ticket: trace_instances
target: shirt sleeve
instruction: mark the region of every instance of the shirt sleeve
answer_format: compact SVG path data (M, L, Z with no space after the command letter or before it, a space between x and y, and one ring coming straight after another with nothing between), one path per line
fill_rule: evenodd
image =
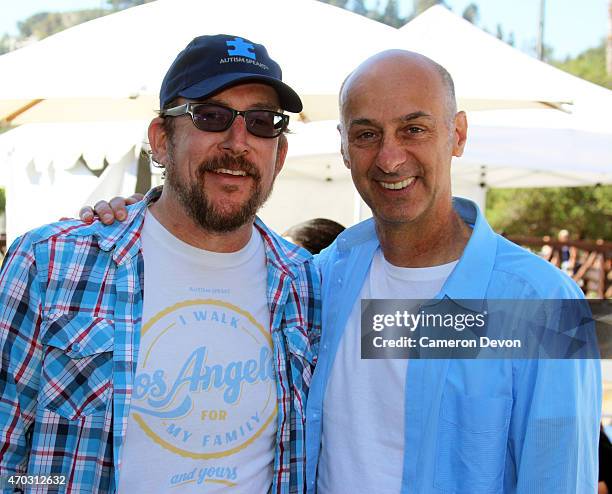
M9 249L0 271L0 347L2 354L2 364L0 372L0 476L26 473L30 446L29 442L30 430L34 421L39 383L41 359L41 345L39 341L39 333L41 321L41 297L33 246L28 235L16 240Z
M598 445L601 408L601 370L599 360L595 358L549 359L518 360L514 367L514 402L510 430L509 452L511 468L506 470L506 482L513 482L517 490L508 490L519 494L554 492L558 494L568 494L596 492L598 475ZM585 335L588 345L595 345L594 351L586 351L583 355L592 356L597 353L594 324L590 324ZM560 311L551 311L557 315L548 319L549 328L556 324L561 334L567 329L561 320ZM565 293L556 295L560 298L582 298L582 294ZM555 307L553 300L550 307Z

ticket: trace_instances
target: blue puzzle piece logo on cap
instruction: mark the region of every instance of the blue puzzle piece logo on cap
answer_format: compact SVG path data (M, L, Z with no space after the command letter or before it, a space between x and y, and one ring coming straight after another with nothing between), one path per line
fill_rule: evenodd
M228 48L228 56L243 56L251 59L256 60L256 56L254 50L254 45L250 43L246 42L241 38L236 37L233 41L226 41Z

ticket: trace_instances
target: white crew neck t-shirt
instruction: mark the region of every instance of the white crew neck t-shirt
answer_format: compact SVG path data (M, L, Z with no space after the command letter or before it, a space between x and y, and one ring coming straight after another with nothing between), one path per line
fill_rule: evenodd
M142 246L144 261L144 308L137 368L120 471L119 493L147 492L166 493L224 492L229 489L235 493L267 492L271 484L275 447L277 398L266 288L267 272L263 240L255 227L247 245L236 253L209 252L184 243L169 232L147 211L142 232Z
M398 494L401 488L404 450L404 416L405 386L408 360L393 359L361 360L361 299L428 299L436 296L458 261L438 266L423 268L404 268L395 266L386 261L379 247L375 255L359 296L354 305L332 366L323 406L323 421L321 454L319 458L317 494L359 493Z

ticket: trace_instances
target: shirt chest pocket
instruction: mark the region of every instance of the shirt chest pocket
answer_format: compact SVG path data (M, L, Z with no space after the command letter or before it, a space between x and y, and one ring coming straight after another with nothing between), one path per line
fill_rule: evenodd
M451 492L455 494L497 494L503 491L503 478L512 400L500 397L474 397L464 395L448 388L443 395L437 434L435 487L445 492Z
M39 394L39 405L68 419L74 419L105 410L112 394L112 372L113 362L112 358L114 326L112 320L72 314L66 314L43 321L42 336L44 356L42 367Z

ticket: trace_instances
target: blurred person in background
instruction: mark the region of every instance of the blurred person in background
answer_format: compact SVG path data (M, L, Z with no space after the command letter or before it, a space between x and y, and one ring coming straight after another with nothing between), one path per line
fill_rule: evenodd
M293 226L283 233L283 237L304 248L312 254L317 254L332 243L341 232L345 230L344 226L332 220L321 218L315 218L298 224Z

